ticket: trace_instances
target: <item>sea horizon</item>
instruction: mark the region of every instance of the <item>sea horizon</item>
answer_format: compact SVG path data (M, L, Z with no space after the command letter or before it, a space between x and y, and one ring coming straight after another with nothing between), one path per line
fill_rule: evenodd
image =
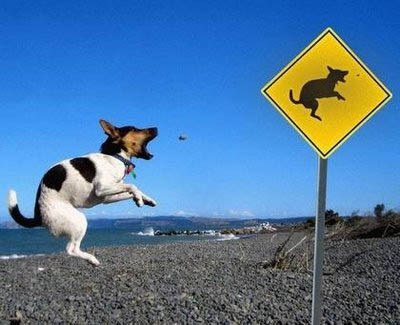
M280 224L298 223L302 222L307 218L265 219L258 218L246 219L235 219L209 218L203 217L160 216L156 217L130 218L116 218L88 219L88 229L81 245L83 251L89 247L134 245L142 245L165 244L177 241L218 240L230 240L240 238L235 236L224 236L219 233L226 229L238 229L263 223ZM11 220L0 228L0 259L6 259L17 258L35 255L45 255L63 252L67 243L67 237L54 237L43 227L29 229L19 227ZM211 233L198 235L157 236L154 232L185 231L211 231Z

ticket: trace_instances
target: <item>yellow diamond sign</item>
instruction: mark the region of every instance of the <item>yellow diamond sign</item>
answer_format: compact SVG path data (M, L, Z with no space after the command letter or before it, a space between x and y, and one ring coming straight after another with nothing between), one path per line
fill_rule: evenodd
M295 128L322 158L326 159L349 137L391 98L391 94L379 80L332 29L328 28L319 36L262 89L262 93Z

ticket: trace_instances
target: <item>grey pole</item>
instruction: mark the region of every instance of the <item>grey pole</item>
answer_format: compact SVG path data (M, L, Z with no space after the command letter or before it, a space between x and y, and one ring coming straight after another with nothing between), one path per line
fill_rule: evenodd
M317 193L316 221L315 226L315 235L314 258L313 287L312 314L312 325L319 325L321 322L321 298L322 280L323 270L324 248L325 215L326 201L327 168L327 159L323 159L319 156L318 161L318 170Z

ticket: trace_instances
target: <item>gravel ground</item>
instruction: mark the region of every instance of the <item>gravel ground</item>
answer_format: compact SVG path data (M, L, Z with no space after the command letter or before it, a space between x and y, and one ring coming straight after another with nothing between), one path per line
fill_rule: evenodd
M235 324L310 324L312 279L309 274L274 270L262 268L262 262L270 259L276 247L285 238L286 234L277 234L271 243L271 235L261 235L251 238L229 241L210 241L151 246L127 246L90 249L102 263L99 267L93 267L82 260L61 254L52 256L0 261L0 323L8 324L17 314L23 324L64 323L93 324L185 324L208 323ZM324 276L323 320L327 324L400 324L400 238L386 239L373 239L331 243L326 244L325 268L329 275ZM297 234L294 242L303 236Z

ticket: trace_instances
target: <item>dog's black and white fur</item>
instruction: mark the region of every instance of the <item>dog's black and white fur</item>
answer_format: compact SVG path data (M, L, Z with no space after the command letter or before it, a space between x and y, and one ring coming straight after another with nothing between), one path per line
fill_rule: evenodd
M82 157L65 160L58 163L49 169L44 176L38 188L33 219L26 218L19 212L16 193L13 189L9 191L8 200L8 208L11 215L18 224L30 228L38 226L45 226L55 236L65 235L70 239L65 249L69 255L80 257L95 265L99 265L99 261L92 255L80 250L80 245L87 228L87 221L85 215L77 209L82 208L89 208L102 203L107 204L129 199L133 199L137 206L147 205L155 206L156 202L151 198L143 193L134 185L122 183L127 171L127 165L132 157L147 159L153 158L146 148L147 143L157 136L157 128L139 129L130 126L119 128L101 119L100 124L108 137L101 147L101 153L94 153Z

